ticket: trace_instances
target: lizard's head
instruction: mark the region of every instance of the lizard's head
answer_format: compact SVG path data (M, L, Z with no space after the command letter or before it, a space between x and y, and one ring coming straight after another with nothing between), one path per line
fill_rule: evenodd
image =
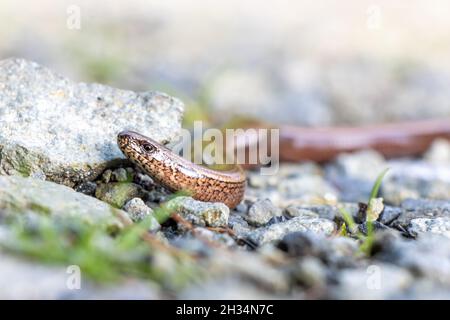
M152 139L133 131L123 131L118 134L117 138L117 142L119 147L126 157L133 159L138 155L146 156L150 156L158 150L159 144Z

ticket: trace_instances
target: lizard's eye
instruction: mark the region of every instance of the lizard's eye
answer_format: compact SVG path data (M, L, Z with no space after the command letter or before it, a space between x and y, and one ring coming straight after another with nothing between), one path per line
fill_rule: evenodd
M147 152L151 152L155 151L155 147L153 145L146 143L148 144L145 144L142 146L143 150Z

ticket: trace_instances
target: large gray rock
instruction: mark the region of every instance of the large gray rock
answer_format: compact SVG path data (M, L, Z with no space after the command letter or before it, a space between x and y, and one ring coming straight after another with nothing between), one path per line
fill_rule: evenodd
M29 176L33 175L70 186L74 186L82 181L95 179L106 167L123 157L116 144L116 134L122 130L127 129L136 130L161 142L170 142L177 134L181 124L183 105L180 101L162 93L152 92L137 93L132 91L116 89L100 84L75 83L33 62L20 59L7 59L0 62L0 174Z
M68 187L51 182L30 178L25 178L17 176L0 176L0 218L5 215L28 214L38 214L49 215L57 217L77 217L86 222L91 223L95 223L113 227L122 227L124 219L130 221L127 214L123 211L112 207L108 204L94 198L75 191Z

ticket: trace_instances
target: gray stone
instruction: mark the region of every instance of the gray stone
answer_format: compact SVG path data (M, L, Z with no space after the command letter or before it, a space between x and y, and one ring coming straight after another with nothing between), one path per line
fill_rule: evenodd
M389 162L390 171L383 182L381 193L386 202L397 205L408 199L413 199L426 198L439 200L450 199L450 167L446 164L436 164L418 160L394 160Z
M321 218L322 218L334 221L337 218L342 219L342 215L337 205L296 205L294 206L290 206L285 209L286 213L292 216L302 215L307 213L304 211L315 213ZM359 211L359 207L357 203L342 203L338 205L351 215L355 219L356 219Z
M378 219L378 221L386 225L387 225L391 224L394 220L398 218L402 212L401 208L389 206L385 206L384 210L383 211L380 215Z
M305 257L309 256L319 258L331 266L338 268L353 267L355 263L354 257L358 249L358 245L355 239L344 237L328 238L322 234L318 234L308 231L306 232L296 232L286 235L278 244L278 248L283 251L288 255L295 258L300 257Z
M252 188L247 186L246 190L244 194L244 202L250 205L257 201L259 199L268 199L277 206L281 207L285 206L284 205L285 200L282 194L275 189L258 189Z
M30 213L35 214L50 215L60 217L77 217L84 221L100 225L105 224L119 227L123 226L122 219L129 220L128 216L124 211L116 209L105 203L94 198L75 191L68 187L51 182L15 176L0 176L0 216L5 215L27 214Z
M334 238L327 239L328 241L322 243L326 246L322 255L323 258L328 264L333 265L339 268L352 267L356 264L354 257L359 251L359 243L354 239L347 237L338 237Z
M402 212L398 218L392 223L393 226L397 226L401 227L405 229L410 225L411 220L419 218L429 218L446 217L450 217L450 201L439 200L419 199L409 199L402 202L401 207Z
M267 223L266 226L279 223L284 222L290 219L291 218L284 215L279 215L281 216L275 216L270 219Z
M180 101L162 93L150 92L139 93L116 89L99 84L75 83L33 62L20 59L0 60L0 174L29 176L37 173L45 175L45 179L71 186L86 180L93 180L107 167L124 158L116 143L116 133L126 129L136 130L162 143L168 142L175 138L180 128L183 106Z
M247 201L244 200L235 207L234 210L240 213L247 213L249 205L247 202Z
M450 217L438 217L436 218L417 218L411 220L407 230L411 235L416 236L420 234L420 233L424 233L428 232L436 234L440 234L449 238L450 238Z
M196 255L204 257L208 257L212 255L214 249L218 249L211 246L207 245L206 241L200 237L193 236L191 232L185 232L187 233L170 238L169 241L170 245L182 250L187 253Z
M272 204L272 202L268 199L259 199L252 205L250 207L246 216L245 217L248 222L256 226L262 226L268 223L271 218L277 216L282 216L282 210Z
M112 173L113 178L114 176L115 181L120 182L128 182L133 179L131 178L133 177L129 176L127 170L124 168L117 168L119 169L115 169Z
M104 183L98 185L95 193L95 197L112 205L118 208L122 208L126 202L134 198L139 197L143 197L146 195L146 191L142 189L139 185L132 183L128 183L117 182L113 183Z
M365 235L368 235L369 231L369 225L370 223L370 227L373 231L378 232L383 230L387 230L390 228L385 225L377 221L374 221L370 222L366 221L357 225L358 231Z
M155 231L159 230L161 226L153 215L153 210L146 205L142 199L138 198L133 198L124 205L123 210L127 212L132 220L135 222L143 221L142 220L148 217L151 221L150 226L150 231Z
M217 202L216 203L197 201L190 197L180 196L171 200L166 203L167 208L181 214L184 218L193 223L200 226L223 227L228 226L229 208L225 204Z
M292 274L296 281L300 282L303 286L310 287L325 287L327 279L327 271L326 267L321 260L316 257L305 257L299 261L299 262L292 271Z
M247 222L241 215L235 214L231 214L229 217L228 221L228 225L238 237L245 237L251 229Z
M319 214L313 211L306 209L304 209L300 206L288 206L285 210L286 213L291 217L311 217L309 218L319 217Z
M96 183L89 181L87 181L82 183L75 188L76 191L90 196L94 196L96 191L97 185Z
M292 204L315 203L320 202L327 203L331 203L330 201L335 201L338 191L323 178L323 173L320 167L311 163L306 163L302 164L281 164L278 172L274 175L266 176L262 176L257 172L248 172L248 185L245 196L245 199L256 201L256 199L269 199L277 206L281 208Z
M109 183L112 177L112 170L108 169L104 171L102 175L102 181L105 183Z
M321 234L330 235L334 232L336 227L335 223L329 220L320 218L303 217L295 217L289 220L254 230L248 234L248 238L256 244L260 245L282 239L285 236L290 233L302 231L309 231Z
M149 176L145 174L140 172L136 172L134 176L134 181L142 186L147 189L149 189L153 188L155 184L152 178Z
M208 241L217 242L218 244L222 244L228 247L234 247L236 246L236 242L234 240L229 234L225 233L217 233L202 227L195 227L194 229L195 235L196 237L200 237L203 239L207 239Z

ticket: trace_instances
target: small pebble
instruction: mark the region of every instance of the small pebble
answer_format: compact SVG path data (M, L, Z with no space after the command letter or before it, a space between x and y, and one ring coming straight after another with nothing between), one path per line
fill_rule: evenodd
M219 202L214 203L210 202L205 202L194 200L192 197L180 196L166 202L166 207L170 210L172 210L178 213L187 220L196 225L203 226L220 227L224 227L228 225L229 212L230 212L229 208L224 204Z
M82 183L75 188L75 191L80 192L87 195L92 196L94 196L97 186L97 184L93 182L88 181Z
M105 183L109 183L111 179L112 174L112 170L108 169L107 170L106 169L102 175L102 181Z
M284 222L282 222L268 226L254 230L248 234L248 239L254 243L260 245L282 239L285 236L291 233L301 231L309 231L320 234L331 235L335 231L336 227L335 223L327 219L315 218L295 217Z
M150 229L152 231L156 231L160 229L160 226L156 219L152 216L153 210L147 206L145 204L143 200L139 198L133 198L126 203L123 208L129 215L131 219L135 222L139 222L146 218L150 216L153 218Z
M245 217L248 222L256 226L264 226L269 222L272 217L281 216L282 214L282 210L274 205L269 199L264 199L262 200L258 200L249 208L248 213Z
M126 170L127 169L121 168L117 168L119 169L115 169L112 173L113 178L118 182L126 182L130 179L128 179L128 174Z

